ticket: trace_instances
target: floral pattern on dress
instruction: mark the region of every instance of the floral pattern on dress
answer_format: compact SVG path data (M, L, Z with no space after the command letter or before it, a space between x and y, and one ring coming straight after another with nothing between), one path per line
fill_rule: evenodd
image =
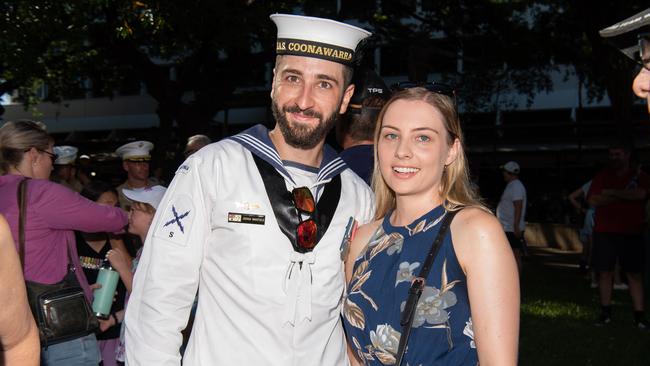
M355 337L352 338L352 342L357 350L358 357L365 364L367 360L369 361L377 359L384 365L394 365L396 362L396 357L398 350L401 333L396 330L389 324L378 324L375 330L371 330L369 334L371 341L371 345L366 345L367 352L364 352L363 349Z
M398 233L393 233L386 235L381 225L364 248L359 258L364 258L356 267L350 281L348 295L344 301L343 314L347 321L353 326L360 329L365 329L365 317L360 307L349 299L349 295L354 294L359 294L370 303L374 310L378 309L374 300L361 289L362 285L370 278L372 271L368 269L370 261L377 255L387 249L395 246L400 248L397 252L401 251L401 246L403 242L403 236Z
M410 263L406 262L400 263L398 273L397 271L395 286L402 282L410 282L414 279L413 271L420 266L419 262Z
M350 299L349 295L358 294L368 301L374 310L378 310L377 303L367 294L362 289L363 285L372 275L369 265L373 258L385 250L388 256L401 252L404 242L404 237L398 233L386 234L381 224L357 259L358 263L353 272L349 285L349 291L344 303L343 315L352 326L361 329L365 329L365 317L361 308ZM440 289L433 286L425 286L417 305L412 327L417 328L423 326L430 329L437 328L445 329L450 332L449 320L450 314L448 309L457 303L457 298L452 289L460 280L449 281L446 268L447 262L445 258L442 269ZM401 333L387 323L377 325L376 329L369 332L371 344L362 347L357 338L352 337L352 342L361 361L365 363L376 359L385 365L394 365ZM422 265L418 262L410 263L405 261L400 263L395 278L395 286L403 282L411 282L414 277L414 271ZM445 215L444 214L427 224L426 219L420 221L412 229L407 227L410 236L426 231L439 223ZM473 339L473 334L470 317L464 331L472 334L464 333ZM453 347L451 336L447 335L449 348ZM400 304L403 312L406 300Z
M447 283L446 268L446 259L443 263L441 286L441 290L431 286L425 286L418 302L414 316L413 327L418 328L426 323L433 325L434 328L442 327L443 328L448 327L444 324L449 320L449 314L445 309L449 308L457 303L456 295L450 291L458 281L458 280ZM402 301L400 309L403 313L407 301Z
M473 327L472 318L470 317L466 323L466 325L463 331L463 334L467 336L471 339L470 346L472 348L476 348L476 345L474 339Z

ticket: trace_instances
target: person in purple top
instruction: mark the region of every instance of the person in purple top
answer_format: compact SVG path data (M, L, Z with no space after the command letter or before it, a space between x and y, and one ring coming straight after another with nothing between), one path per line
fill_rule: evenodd
M51 284L61 281L67 272L67 265L70 257L74 266L80 269L79 258L76 250L73 230L88 232L118 232L127 224L127 215L119 208L99 205L82 197L68 188L48 180L56 156L53 152L53 140L46 132L43 123L31 121L6 122L0 129L0 163L6 174L0 177L0 212L8 221L14 241L18 242L18 231L19 209L17 199L17 190L21 180L28 179L26 195L25 247L24 274L25 279L42 283ZM41 365L81 365L98 364L100 360L95 334L90 334L80 338L50 346L41 350ZM79 269L76 274L89 300L93 297L83 272Z

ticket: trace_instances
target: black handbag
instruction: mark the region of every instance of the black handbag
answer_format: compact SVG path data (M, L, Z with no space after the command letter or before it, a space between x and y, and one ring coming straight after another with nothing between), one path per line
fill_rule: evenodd
M74 339L93 333L99 326L99 322L93 312L77 279L71 256L69 243L66 243L68 258L68 270L66 275L60 282L53 284L44 284L26 280L27 295L31 310L38 327L41 344L44 347ZM23 270L25 263L25 233L26 205L25 199L27 179L23 179L19 185L18 190L19 220L19 251L21 263Z
M422 267L418 277L414 279L408 293L409 295L401 316L400 322L402 326L402 331L398 347L398 349L395 366L401 366L405 355L418 302L425 286L426 280L430 271L431 267L454 217L458 211L448 211L443 221L436 237Z

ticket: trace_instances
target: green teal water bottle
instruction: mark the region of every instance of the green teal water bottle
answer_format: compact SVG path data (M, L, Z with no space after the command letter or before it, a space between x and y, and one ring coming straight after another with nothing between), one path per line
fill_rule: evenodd
M92 308L97 318L106 319L110 316L114 296L119 278L119 273L113 269L108 259L105 259L103 264L99 271L97 279L97 283L101 284L101 288L95 289L93 293L94 297Z

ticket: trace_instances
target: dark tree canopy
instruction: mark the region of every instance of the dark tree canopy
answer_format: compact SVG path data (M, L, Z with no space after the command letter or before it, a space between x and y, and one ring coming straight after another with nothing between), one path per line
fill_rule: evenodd
M36 2L15 0L3 2L0 6L1 21L0 64L0 94L18 89L25 105L36 104L36 87L45 84L48 88L47 100L56 102L66 97L81 96L90 90L96 95L110 95L134 82L144 84L146 92L159 102L158 114L161 124L161 138L170 137L173 122L177 122L182 136L204 131L216 112L224 108L235 87L252 79L263 80L266 62L272 60L275 28L268 18L270 13L288 11L291 2L221 1L130 1L126 0L44 1Z
M634 67L613 48L606 45L598 35L598 30L639 11L648 5L640 1L616 3L558 0L521 1L491 0L407 0L385 1L364 0L342 1L337 9L337 1L273 1L235 0L213 1L132 0L42 1L9 0L0 3L0 94L17 90L27 106L37 103L36 86L48 85L47 99L55 102L70 96L82 96L90 90L95 95L109 95L142 82L150 95L158 101L162 143L170 136L173 123L178 123L181 136L204 131L216 112L226 107L236 87L252 83L263 84L266 63L272 60L275 28L267 15L277 12L294 12L300 8L309 15L358 20L376 32L369 45L400 53L397 62L404 63L410 80L424 80L430 73L442 71L443 77L458 86L460 98L467 111L508 109L512 102L505 96L523 92L530 102L537 92L552 90L551 74L564 65L584 83L590 97L599 98L607 91L622 120L628 119L633 99L629 87Z

